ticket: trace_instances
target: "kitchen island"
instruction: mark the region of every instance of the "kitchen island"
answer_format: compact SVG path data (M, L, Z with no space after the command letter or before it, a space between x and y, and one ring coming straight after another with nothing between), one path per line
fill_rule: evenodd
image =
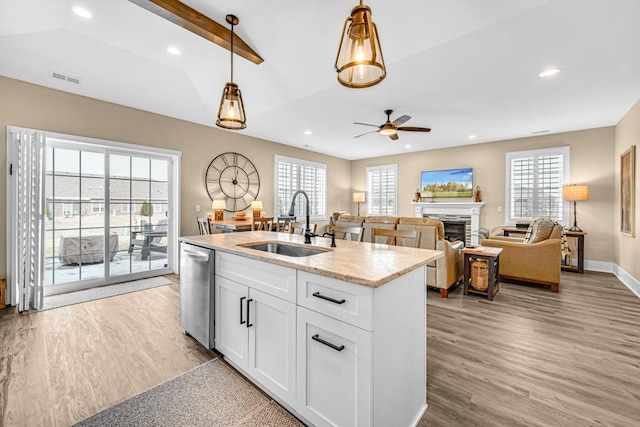
M426 264L442 256L442 252L338 240L336 248L331 248L329 238L314 238L311 245L303 244L303 236L270 232L248 232L182 237L180 242L215 250L214 289L215 349L257 385L310 425L369 426L416 426L426 407ZM278 246L290 255L267 252L252 247L275 250ZM309 251L317 253L305 256L289 256L293 253Z

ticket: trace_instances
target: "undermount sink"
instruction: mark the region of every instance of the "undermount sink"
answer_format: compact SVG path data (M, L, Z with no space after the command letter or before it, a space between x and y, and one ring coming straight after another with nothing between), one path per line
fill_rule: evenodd
M246 248L293 257L304 257L318 254L328 252L329 249L312 248L277 242L260 242L258 243L253 243L238 245Z

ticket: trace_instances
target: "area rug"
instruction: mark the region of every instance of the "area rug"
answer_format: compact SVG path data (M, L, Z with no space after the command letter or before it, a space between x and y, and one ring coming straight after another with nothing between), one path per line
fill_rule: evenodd
M169 280L163 277L155 277L112 285L101 286L94 288L73 292L45 297L42 309L39 310L41 311L80 303L114 296L170 284Z
M218 359L214 359L160 385L111 407L76 424L81 427L98 426L241 426L274 426L291 427L303 425L275 402L256 389L242 377Z

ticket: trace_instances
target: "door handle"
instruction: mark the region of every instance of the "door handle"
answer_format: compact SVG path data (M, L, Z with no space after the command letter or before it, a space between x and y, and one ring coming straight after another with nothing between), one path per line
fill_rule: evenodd
M315 334L312 338L312 339L333 349L340 352L340 351L344 350L345 346L343 345L338 346L325 340L321 338L320 338L318 334Z
M248 328L254 325L250 323L250 302L254 301L252 300L254 299L248 299L247 302L247 319L246 324L247 322L247 328Z
M342 304L346 302L346 300L344 299L339 300L326 296L322 295L318 292L314 292L312 295L312 296L325 300L329 301L336 304Z
M240 300L240 324L242 324L246 323L243 319L243 300L247 298L245 297L241 297Z

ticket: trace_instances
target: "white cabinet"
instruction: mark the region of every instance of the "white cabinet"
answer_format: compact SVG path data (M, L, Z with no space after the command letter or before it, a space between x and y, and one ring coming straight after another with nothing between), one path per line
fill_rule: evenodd
M302 416L317 426L372 426L372 416L371 333L302 307L298 307L298 354L297 387L298 391L297 410Z
M279 297L291 295L285 290L290 286L286 283L293 282L293 298L295 302L295 270L250 260L251 269L244 261L235 265L234 261L245 259L224 253L220 271L216 263L215 290L215 348L237 367L291 407L295 406L296 332L296 305ZM278 297L272 295L262 290L273 291ZM245 276L251 276L251 280L245 280Z
M426 407L426 291L425 270L423 266L380 287L371 288L305 272L298 272L298 325L297 412L316 426L416 426Z

